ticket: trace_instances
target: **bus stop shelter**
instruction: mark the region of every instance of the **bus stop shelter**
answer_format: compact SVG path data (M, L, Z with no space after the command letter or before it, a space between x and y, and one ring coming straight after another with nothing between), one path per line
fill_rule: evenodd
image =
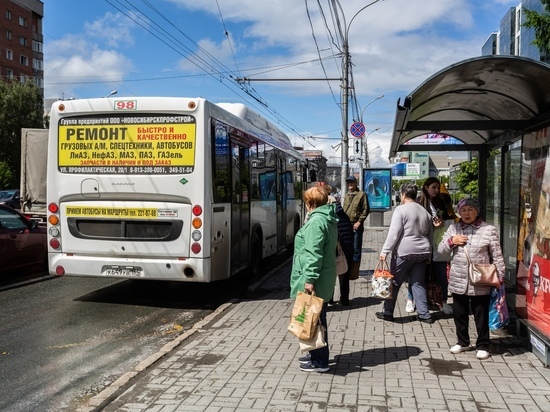
M486 207L485 188L487 180L485 162L490 151L518 138L524 133L539 127L550 119L550 66L534 60L512 56L483 56L462 61L447 67L429 78L402 100L398 101L393 134L390 149L390 157L395 157L398 151L442 151L442 146L404 144L416 137L432 133L437 133L452 136L461 141L463 145L445 145L445 151L462 151L477 152L479 157L479 194L482 210Z
M511 56L484 56L461 61L442 70L429 78L402 100L398 100L393 134L390 149L390 156L395 157L398 152L461 151L477 153L479 194L482 214L500 229L503 252L505 257L507 302L517 316L517 333L528 336L528 346L548 366L550 362L550 288L542 286L550 284L550 65L526 58ZM428 134L444 134L458 139L462 144L415 145L412 139Z

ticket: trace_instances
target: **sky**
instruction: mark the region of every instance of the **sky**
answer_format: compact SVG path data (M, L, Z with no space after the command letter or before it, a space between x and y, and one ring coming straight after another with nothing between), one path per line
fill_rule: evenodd
M270 120L288 134L294 145L309 150L321 150L331 164L340 165L343 123L340 80L342 76L343 46L330 0L44 0L43 32L44 36L45 97L57 99L103 97L116 90L117 97L160 96L203 97L214 102L236 102L243 103ZM452 64L481 54L481 48L492 32L498 31L501 20L508 9L518 5L519 0L338 0L338 17L341 32L346 33L352 67L351 79L357 104L350 104L348 127L355 121L363 120L371 165L383 166L387 161L398 98L402 100L432 75ZM350 137L349 158L353 160L355 139Z

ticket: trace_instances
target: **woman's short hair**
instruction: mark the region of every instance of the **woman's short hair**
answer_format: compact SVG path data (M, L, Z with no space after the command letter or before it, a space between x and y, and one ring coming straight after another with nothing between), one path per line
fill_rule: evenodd
M411 199L416 200L418 189L417 185L412 183L405 183L401 185L400 189L400 193L406 197Z
M327 204L328 200L328 195L326 190L321 186L314 186L304 192L303 198L306 205L310 208L316 208L323 205Z

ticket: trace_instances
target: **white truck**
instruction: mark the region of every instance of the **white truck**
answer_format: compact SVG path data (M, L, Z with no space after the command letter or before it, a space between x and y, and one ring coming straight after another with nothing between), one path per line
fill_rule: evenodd
M46 198L47 164L48 142L48 129L23 128L21 131L21 169L20 192L21 212L28 216L32 219L36 219L45 224L46 218L47 203Z

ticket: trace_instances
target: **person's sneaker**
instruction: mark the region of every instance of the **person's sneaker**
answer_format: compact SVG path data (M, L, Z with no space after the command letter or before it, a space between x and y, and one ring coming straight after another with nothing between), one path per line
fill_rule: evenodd
M415 306L414 301L409 299L410 300L407 300L406 308L405 309L407 313L411 313L415 312Z
M458 344L457 344L450 348L450 352L454 354L458 354L459 353L473 350L473 347L471 346L462 346Z
M482 350L477 350L476 357L477 359L482 360L489 358L490 355L488 351Z
M388 321L393 321L394 319L393 315L389 315L385 314L382 312L376 312L375 315L378 319L380 319Z
M453 312L453 308L448 304L446 303L445 302L440 310L445 314L452 314Z
M299 358L298 360L300 364L305 364L309 363L311 359L311 354L310 356L309 352L304 356Z
M303 371L310 372L315 372L322 373L326 372L330 370L330 366L324 367L318 367L314 365L310 362L303 364L300 365L300 369Z

